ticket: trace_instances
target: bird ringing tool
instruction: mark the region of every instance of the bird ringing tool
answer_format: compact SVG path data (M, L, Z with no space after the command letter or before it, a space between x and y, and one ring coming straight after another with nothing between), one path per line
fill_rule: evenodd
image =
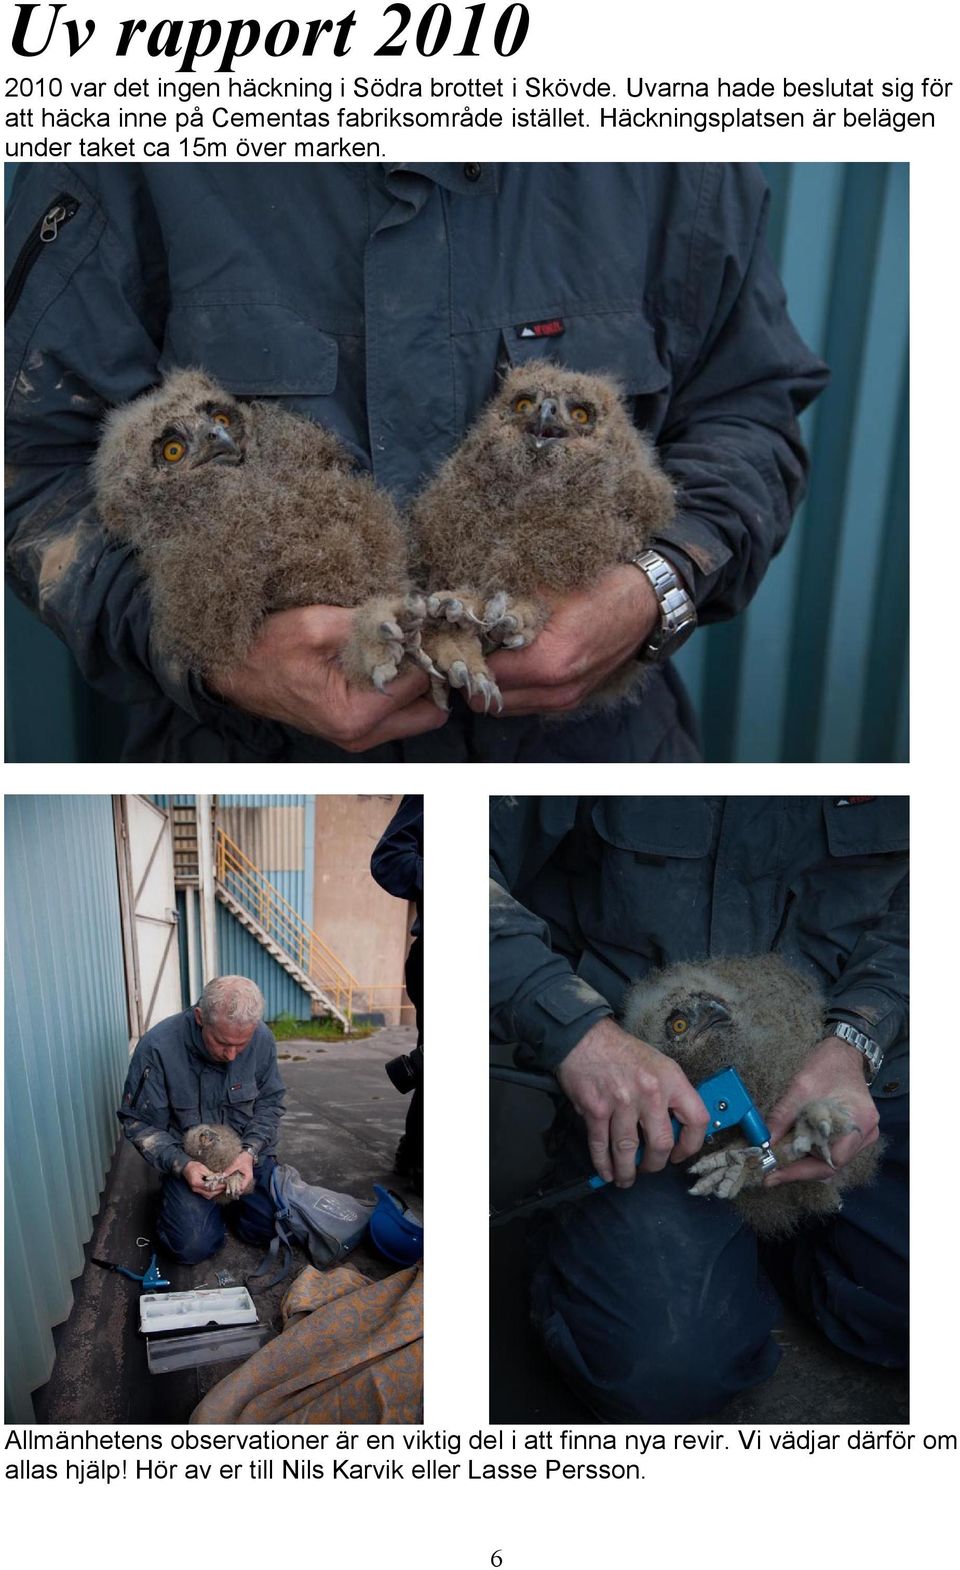
M151 1256L150 1262L145 1272L139 1274L121 1265L92 1256L90 1262L108 1271L120 1274L133 1281L141 1283L147 1290L151 1290L171 1286L170 1280L162 1277L159 1270L155 1251Z
M764 1176L777 1168L777 1158L772 1149L770 1132L737 1070L732 1066L726 1066L694 1087L707 1108L710 1120L704 1141L725 1130L737 1127L757 1154L759 1169ZM579 1198L608 1185L608 1181L595 1174L553 1189L539 1191L529 1198L501 1210L491 1210L490 1224L497 1225L523 1214ZM490 1065L490 1077L515 1085L538 1090L556 1096L561 1088L551 1075L521 1070L501 1065ZM671 1115L671 1124L675 1139L680 1137L681 1124ZM640 1165L645 1154L642 1140L636 1152L636 1165Z

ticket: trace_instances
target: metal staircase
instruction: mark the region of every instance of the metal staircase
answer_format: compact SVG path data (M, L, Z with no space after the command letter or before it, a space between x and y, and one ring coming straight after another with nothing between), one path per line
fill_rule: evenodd
M215 832L215 896L314 1002L321 1012L330 1014L348 1028L360 994L372 989L362 989L353 975L249 857L218 825Z

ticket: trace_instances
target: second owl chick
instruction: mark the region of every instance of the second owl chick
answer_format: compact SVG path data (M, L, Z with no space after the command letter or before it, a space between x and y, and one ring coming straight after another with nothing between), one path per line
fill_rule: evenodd
M147 575L153 612L153 635L162 654L203 675L231 669L244 660L264 618L273 612L314 604L354 608L357 615L341 661L350 680L384 690L406 655L430 668L418 642L423 605L409 590L406 539L393 503L367 476L357 472L347 451L330 431L271 402L239 402L199 370L173 371L160 386L108 415L94 463L95 495L105 526L136 547Z
M547 622L552 602L572 591L590 588L606 570L639 552L674 516L673 486L660 468L652 443L634 426L617 386L608 378L565 369L543 359L512 370L457 449L412 506L412 528L420 575L433 624L423 641L434 663L451 684L496 705L500 696L483 656L498 648L520 648L532 642ZM620 697L637 685L643 669L633 660L611 682L600 698Z
M187 1130L183 1138L183 1148L191 1160L199 1161L213 1174L220 1174L233 1164L241 1152L242 1144L239 1135L227 1125L202 1125ZM219 1204L231 1203L240 1197L243 1180L238 1172L225 1179L204 1179Z
M774 954L679 964L639 980L626 995L623 1027L678 1062L694 1085L731 1063L739 1072L761 1114L766 1118L826 1031L824 998L815 984ZM880 1142L858 1152L829 1182L799 1181L768 1189L761 1186L761 1174L747 1144L735 1130L712 1139L690 1169L697 1180L693 1194L733 1199L748 1223L761 1235L787 1235L809 1216L833 1214L839 1209L843 1190L868 1183L876 1173L882 1148ZM781 1166L813 1153L832 1165L829 1144L853 1128L853 1120L839 1098L804 1105L791 1132L773 1149Z

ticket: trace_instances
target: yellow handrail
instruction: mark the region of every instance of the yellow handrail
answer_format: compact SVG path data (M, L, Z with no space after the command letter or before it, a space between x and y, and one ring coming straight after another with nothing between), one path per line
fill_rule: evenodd
M370 1006L371 994L398 993L396 1007L400 1016L413 1005L402 1002L403 984L361 984L290 903L243 850L218 825L215 838L216 878L218 883L241 904L267 934L330 996L336 1007L350 1018L361 998Z

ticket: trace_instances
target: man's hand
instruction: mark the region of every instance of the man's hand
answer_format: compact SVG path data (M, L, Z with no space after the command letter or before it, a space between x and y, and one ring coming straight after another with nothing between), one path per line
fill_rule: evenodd
M438 729L447 718L425 694L429 686L427 676L420 670L403 671L390 685L387 696L350 686L337 659L351 632L353 612L338 607L313 606L281 611L268 617L242 665L211 675L211 689L242 710L286 723L306 733L321 737L348 752L361 752L383 744Z
M547 625L527 649L494 653L487 662L502 691L504 715L560 713L576 708L645 644L661 621L658 600L644 572L627 563L608 570L592 589L567 594L553 605ZM483 698L474 698L469 705L477 712L483 712Z
M646 1148L639 1170L646 1172L662 1171L669 1159L676 1163L688 1159L700 1149L709 1123L707 1108L678 1065L654 1048L626 1032L608 1018L594 1025L558 1067L557 1079L572 1104L585 1119L591 1158L600 1177L626 1189L634 1183L639 1124ZM675 1147L670 1118L672 1112L683 1126Z
M220 1174L221 1178L225 1180L234 1173L239 1174L243 1179L240 1195L246 1194L252 1191L254 1187L254 1157L248 1152L242 1150L233 1163Z
M834 1169L818 1157L807 1156L785 1166L763 1180L767 1187L795 1181L815 1179L829 1180L862 1149L875 1143L879 1137L879 1113L865 1081L862 1056L851 1044L832 1036L824 1039L816 1046L802 1069L793 1079L771 1113L768 1121L773 1145L788 1135L802 1107L813 1101L830 1098L842 1104L855 1124L854 1129L834 1141L830 1148Z
M200 1161L192 1160L187 1163L183 1170L181 1175L184 1181L193 1193L211 1201L216 1197L218 1190L216 1185L219 1181L218 1175L213 1173Z

